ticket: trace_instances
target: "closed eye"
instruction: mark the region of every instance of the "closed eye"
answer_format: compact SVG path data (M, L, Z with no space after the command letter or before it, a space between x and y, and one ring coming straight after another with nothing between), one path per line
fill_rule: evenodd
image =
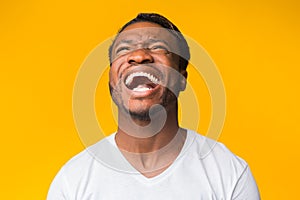
M130 47L128 46L122 46L116 49L116 54L118 55L126 53L130 51Z
M151 52L164 53L168 53L169 51L167 47L163 45L153 45L149 47L149 50L153 51Z

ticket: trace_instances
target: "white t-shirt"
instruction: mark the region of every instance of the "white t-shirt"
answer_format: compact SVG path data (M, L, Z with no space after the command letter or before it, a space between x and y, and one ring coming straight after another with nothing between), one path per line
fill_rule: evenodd
M74 157L64 165L56 176L51 185L48 194L47 200L161 200L247 200L259 200L260 196L254 179L246 162L232 153L222 144L209 139L194 132L188 129L186 139L182 149L176 160L164 171L160 174L152 178L147 178L138 172L131 166L118 149L114 139L115 133L90 147Z

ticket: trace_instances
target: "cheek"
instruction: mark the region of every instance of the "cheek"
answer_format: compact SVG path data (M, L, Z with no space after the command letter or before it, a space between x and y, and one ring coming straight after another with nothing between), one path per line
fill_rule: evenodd
M179 70L179 61L180 59L178 58L180 57L174 54L172 54L171 58L170 58L174 69Z
M119 73L121 69L121 63L119 62L115 62L111 65L109 73L109 82L115 84L117 83L119 75Z
M167 55L158 57L156 59L157 62L162 64L166 66L166 67L170 67L177 70L179 69L179 60L178 56L176 56L172 54L171 55Z
M114 68L113 67L112 65L109 72L109 83L113 86L117 85L116 84L116 72Z
M121 57L116 60L111 64L110 71L109 75L110 81L114 81L114 82L118 81L118 76L119 78L120 72L122 72L126 67L126 61L125 63L126 59L125 56L123 56Z

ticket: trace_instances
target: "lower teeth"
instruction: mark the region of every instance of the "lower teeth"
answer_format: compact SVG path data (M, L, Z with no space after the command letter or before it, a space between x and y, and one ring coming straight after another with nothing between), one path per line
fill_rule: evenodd
M140 87L142 88L136 87L138 88L134 88L133 91L136 91L140 92L150 90L150 88L144 87Z

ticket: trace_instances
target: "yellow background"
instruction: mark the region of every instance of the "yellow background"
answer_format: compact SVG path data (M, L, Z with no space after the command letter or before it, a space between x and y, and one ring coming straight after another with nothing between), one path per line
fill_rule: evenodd
M176 24L183 32L198 41L209 53L217 65L223 78L227 94L227 115L220 141L226 144L233 152L247 160L257 181L263 199L297 199L299 192L300 131L299 124L300 115L299 102L300 43L299 4L297 0L232 1L218 0L187 0L183 1L169 0L154 0L101 1L36 1L15 1L0 2L0 77L1 97L0 101L1 123L1 163L0 167L1 175L0 199L45 199L49 185L60 167L71 157L79 152L84 148L77 134L72 114L72 91L76 75L84 59L95 46L115 33L120 26L132 18L139 12L157 12L163 14Z

